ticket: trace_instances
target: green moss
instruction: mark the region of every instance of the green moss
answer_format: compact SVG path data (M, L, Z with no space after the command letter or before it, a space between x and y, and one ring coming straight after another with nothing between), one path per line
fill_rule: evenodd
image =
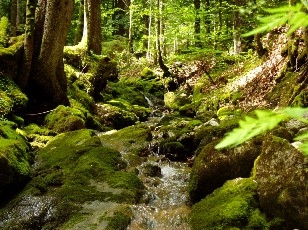
M141 71L140 75L142 79L155 79L157 76L156 75L150 68L146 67Z
M191 225L192 229L229 229L233 228L246 229L268 229L266 219L260 212L255 198L256 194L256 183L250 178L245 179L236 179L231 181L227 181L224 186L214 191L213 193L194 205L192 206L191 221Z
M121 152L129 153L138 155L139 153L143 152L148 149L148 143L152 138L151 131L149 127L147 125L143 124L137 124L139 125L130 126L122 129L116 132L109 134L102 135L100 138L102 142L105 146L110 146L108 147L113 148Z
M9 25L9 21L7 17L2 17L0 20L0 48L5 48L7 44L8 39Z
M106 230L126 230L129 225L131 221L131 215L125 214L127 213L120 212L116 212L112 217L106 218L110 221L106 228Z
M76 130L85 128L85 122L86 118L83 112L77 109L68 107L61 105L54 110L45 117L45 121L46 127L54 131L59 133L63 132Z
M103 98L117 98L124 99L125 101L129 101L132 105L148 106L148 103L144 96L146 94L150 94L159 99L163 99L164 89L163 85L159 79L147 79L149 78L142 79L141 77L133 78L126 77L122 77L117 83L111 82L108 83L108 92L102 93Z
M119 129L132 125L136 124L139 120L135 113L127 111L128 110L120 109L119 107L113 106L109 104L98 104L96 112L99 117L101 118L101 122L103 125L110 126L114 127L115 129Z
M28 149L23 143L18 140L8 139L0 139L0 175L1 179L0 186L0 194L3 195L2 192L8 189L12 186L19 186L23 184L27 178L29 178L31 170L29 160L30 162L30 155L27 151Z
M6 116L11 113L19 110L24 108L27 104L28 100L27 96L23 93L21 91L18 87L13 81L6 77L2 76L0 71L0 117L2 116Z

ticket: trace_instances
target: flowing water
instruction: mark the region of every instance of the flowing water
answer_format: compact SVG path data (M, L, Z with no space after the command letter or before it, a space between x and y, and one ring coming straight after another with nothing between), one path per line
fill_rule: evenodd
M163 155L161 155L159 148L153 148L159 140L153 140L149 147L152 151L150 156L147 157L147 161L142 164L138 167L140 180L141 179L146 187L146 191L142 198L140 203L132 206L134 217L128 230L189 230L188 217L190 211L188 191L188 184L190 172L190 168L186 162L174 162L169 160ZM150 175L149 177L144 171L145 165L152 165L152 166L160 169L156 176ZM155 126L160 119L158 117L152 116L146 123L151 126ZM154 152L153 149L157 149Z

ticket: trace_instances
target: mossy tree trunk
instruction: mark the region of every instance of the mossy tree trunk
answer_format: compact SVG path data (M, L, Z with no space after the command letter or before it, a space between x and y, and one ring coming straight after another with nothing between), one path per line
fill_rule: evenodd
M67 96L67 86L66 77L64 72L63 55L63 51L73 11L74 0L39 0L36 15L36 20L34 33L33 56L29 80L26 89L28 95L31 102L46 109L53 108L60 104L68 105L69 103Z
M21 75L20 73L18 77L19 77L18 81L21 88L21 89L25 89L27 85L31 69L33 50L34 35L35 17L36 0L27 0L26 7L26 21L25 34L24 47L23 64L21 70Z

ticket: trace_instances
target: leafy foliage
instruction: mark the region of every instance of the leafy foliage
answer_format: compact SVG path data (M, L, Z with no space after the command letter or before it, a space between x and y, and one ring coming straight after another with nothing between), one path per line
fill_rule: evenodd
M255 34L264 32L269 31L275 28L276 27L281 26L287 23L290 27L288 34L289 35L291 34L300 27L307 27L308 25L308 14L303 11L303 7L304 8L308 9L308 4L306 0L302 0L302 3L298 3L294 6L284 6L276 8L268 9L264 10L271 15L267 16L266 16L259 19L260 23L261 21L261 26L260 26L249 32L243 35L244 36L250 36Z
M271 130L277 126L280 122L285 120L291 117L302 121L308 124L308 120L304 119L303 116L308 113L308 108L302 108L296 107L292 108L288 107L276 112L257 110L255 112L257 117L255 118L247 116L246 115L245 119L239 122L239 128L235 128L233 131L229 132L223 140L214 147L217 149L228 147L234 147L241 144L246 141L254 137L267 131ZM308 156L308 141L307 143L308 136L307 132L295 138L294 140L305 141L300 147L304 154Z

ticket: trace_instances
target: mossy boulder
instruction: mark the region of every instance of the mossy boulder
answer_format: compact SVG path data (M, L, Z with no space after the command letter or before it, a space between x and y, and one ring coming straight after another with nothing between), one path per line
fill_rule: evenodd
M179 92L167 92L166 94L165 92L164 99L165 105L169 108L177 110L179 110L181 106L185 106L183 105L188 104L192 101L188 98L187 94Z
M0 117L7 116L13 112L17 112L26 107L28 100L27 96L23 93L21 91L17 85L10 79L4 76L3 76L0 71ZM0 68L1 70L1 65Z
M112 212L120 209L107 209L110 205L119 207L128 204L136 203L141 196L143 189L143 184L134 173L130 173L122 171L126 166L125 162L121 159L121 155L118 151L102 146L100 139L95 135L94 131L88 130L78 130L61 134L55 137L47 146L36 153L36 162L33 174L33 178L24 191L4 208L0 210L0 219L6 221L0 222L0 226L6 229L24 229L23 226L31 226L25 229L31 229L33 225L48 229L75 229L85 223L93 222L93 226L100 226L103 224L107 225L112 220L104 217L108 216L113 216ZM19 208L15 208L17 203ZM26 206L22 204L30 204Z
M147 67L146 67L141 71L140 75L142 79L154 79L158 76L154 73L154 71Z
M108 100L108 104L115 106L119 108L127 111L136 114L136 115L140 121L144 121L148 118L151 113L151 109L147 108L143 106L137 105L133 105L129 102L123 99L119 98L117 99L113 99L109 101Z
M0 122L0 193L1 197L0 200L10 195L15 193L14 189L21 188L30 177L31 171L30 166L31 156L29 153L29 146L26 140L22 136L18 135L14 129L16 129L16 125L11 122Z
M190 222L191 224L192 230L207 229L225 230L232 229L245 229L249 230L256 229L269 229L269 225L264 214L260 211L256 197L256 191L257 185L252 178L238 178L226 182L222 187L217 189L211 194L197 203L193 205L192 209Z
M132 125L136 124L137 120L138 122L139 120L135 113L131 112L109 104L105 104L99 103L96 105L95 114L100 117L100 121L103 125L113 127L111 128L119 129Z
M45 124L47 128L59 133L70 131L72 131L85 128L85 122L86 118L83 112L77 109L72 108L61 105L54 110L47 115L46 114L45 120Z
M189 185L189 193L193 202L196 202L203 198L207 195L211 193L216 189L221 186L227 181L239 177L249 177L253 168L254 162L261 152L262 141L258 138L253 140L233 149L226 149L219 151L215 149L215 145L219 142L215 141L210 143L204 147L196 158L193 164Z
M117 82L108 82L107 90L103 93L100 94L104 99L106 101L113 99L122 99L129 102L134 105L138 105L148 107L149 105L148 101L146 100L145 95L150 95L155 98L163 99L164 95L164 89L163 85L159 79L149 79L147 78L143 79L140 77L132 78L134 77L123 77Z
M215 122L215 120L208 120L201 125L196 127L195 130L194 140L193 140L196 150L195 155L199 155L200 151L202 150L202 148L211 142L221 138L228 132L237 127L238 127L238 118L235 118L231 119L226 119L220 122L218 126L217 125L218 122Z
M146 163L146 164L142 166L141 173L142 175L150 177L162 177L161 168L157 165L149 163Z
M1 72L0 77L5 76L11 79L16 80L18 76L19 72L19 68L22 62L23 55L24 39L24 35L19 35L21 36L15 37L10 39L10 42L8 47L0 48L0 68ZM19 82L15 81L18 85Z
M308 189L307 185L308 177L308 162L307 158L290 144L287 140L274 136L270 136L265 139L262 149L262 152L255 163L254 174L254 178L258 185L257 191L261 206L268 216L275 216L286 220L286 224L284 229L305 229L308 225L308 208L307 204L308 196Z
M187 160L186 152L185 151L185 147L179 142L168 142L163 145L163 153L169 160L174 161L182 161Z
M152 136L150 128L147 125L143 124L137 124L139 125L130 126L114 132L106 133L100 136L100 139L104 145L113 148L122 153L126 154L129 153L136 155L141 155L146 151L148 151L149 143L152 139Z

